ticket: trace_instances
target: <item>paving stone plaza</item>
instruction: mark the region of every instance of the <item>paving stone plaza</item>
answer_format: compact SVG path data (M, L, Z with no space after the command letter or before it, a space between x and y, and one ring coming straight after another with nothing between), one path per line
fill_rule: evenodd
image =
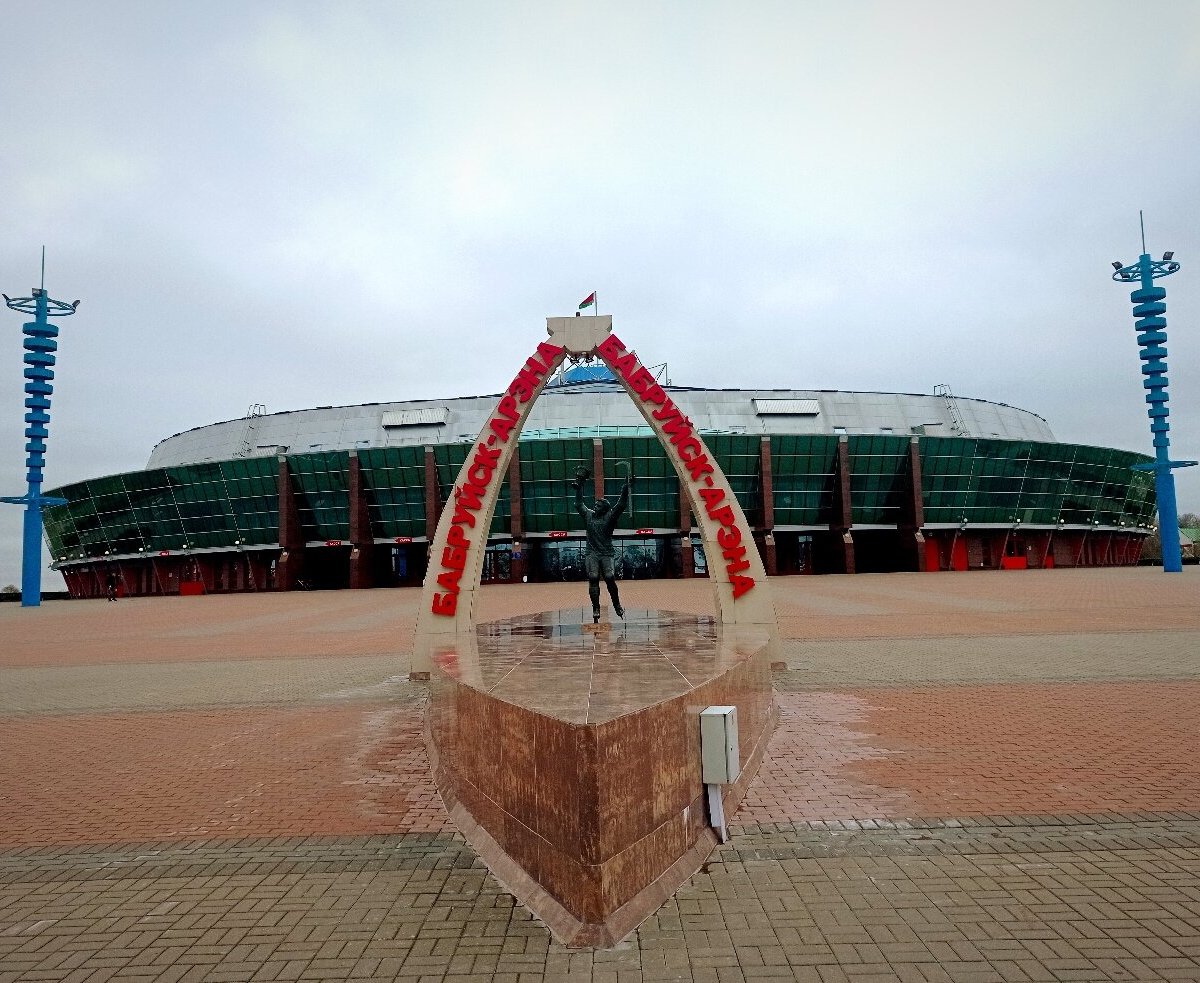
M773 581L787 665L773 674L781 716L769 757L732 824L731 837L677 893L614 950L565 950L492 876L448 820L429 776L421 723L426 691L407 676L418 589L49 602L39 610L0 604L0 981L490 980L855 980L1200 980L1200 568L1176 576L1145 568L779 578ZM580 605L579 583L486 587L480 620ZM627 606L705 613L713 609L707 582L631 580L620 587Z

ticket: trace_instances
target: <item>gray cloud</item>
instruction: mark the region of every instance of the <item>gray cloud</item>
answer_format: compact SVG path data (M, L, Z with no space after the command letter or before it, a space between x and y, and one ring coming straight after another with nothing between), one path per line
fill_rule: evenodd
M1147 451L1149 443L1126 290L1108 281L1109 260L1138 254L1137 209L1146 209L1151 251L1174 248L1185 269L1168 283L1176 457L1200 457L1200 251L1195 210L1200 123L1200 9L1157 8L1145 43L1119 3L968 5L959 4L485 3L85 4L46 2L2 14L11 44L0 71L12 119L4 134L0 289L23 295L36 280L39 248L46 243L51 294L84 303L64 327L47 470L50 485L141 467L155 442L176 431L239 415L257 401L271 409L497 391L547 314L568 312L591 289L648 361L668 361L675 381L695 385L802 386L927 392L944 381L958 393L1012 403L1046 415L1060 439ZM23 490L19 315L0 311L0 484L7 495ZM19 579L20 513L0 509L0 583ZM1180 474L1180 506L1200 510L1200 475Z

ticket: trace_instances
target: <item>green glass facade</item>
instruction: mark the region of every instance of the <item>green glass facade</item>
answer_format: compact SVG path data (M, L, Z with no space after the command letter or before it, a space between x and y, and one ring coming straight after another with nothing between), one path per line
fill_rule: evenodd
M619 461L629 462L636 480L632 486L628 511L620 525L630 528L678 529L680 524L679 483L673 467L656 437L651 435L603 440L604 470L607 477L605 493L610 496L619 494L621 470L616 467Z
M1149 457L1125 451L1077 445L963 437L918 437L919 486L909 437L890 435L774 435L766 440L758 435L710 433L704 439L732 485L751 525L762 533L845 529L842 512L847 494L852 528L899 530L919 524L929 536L939 529L1109 529L1141 535L1154 523L1155 507L1152 475L1132 468ZM177 555L250 550L263 557L280 548L280 461L264 456L135 472L90 480L52 490L69 504L46 509L45 526L54 561L64 571L102 558ZM426 447L411 446L287 455L286 462L302 540L312 545L351 542L351 453L357 456L371 543L422 542L435 518L426 514L432 484L441 503L452 501L454 482L472 444L452 443L432 446L435 480L426 485ZM682 529L679 482L665 453L651 434L596 431L596 436L523 435L519 447L521 538L578 537L583 530L568 484L581 466L594 471L598 438L609 497L619 492L620 461L631 461L636 481L624 527L670 533ZM505 540L513 534L513 501L506 481L491 527L491 535ZM772 487L773 527L764 529L766 477ZM414 555L393 568L401 578L421 568Z
M389 538L422 536L425 532L424 453L423 447L411 446L399 448L384 448L359 451L358 456L368 496L368 506L371 524L379 536Z
M775 526L814 527L827 527L834 519L835 484L838 478L838 440L836 436L815 435L793 436L772 436L770 443L772 461Z
M121 474L65 486L56 493L69 502L46 514L46 534L54 558L60 562L111 554L214 549L278 544L278 465L274 458L251 458Z
M896 526L903 522L912 483L912 472L910 454L910 440L905 437L882 435L853 435L848 438L851 513L855 524Z
M926 523L989 525L1003 526L1019 521L1026 525L1094 525L1135 527L1153 522L1155 507L1152 475L1132 470L1134 464L1151 460L1146 456L1118 450L1076 445L956 438L926 438L921 440L922 493Z
M573 495L567 484L581 467L593 471L593 443L591 439L568 438L555 440L547 439L522 440L520 446L520 465L522 504L525 528L528 533L548 533L558 531L582 533L585 527L582 518L575 512ZM584 486L584 496L590 496L589 486Z

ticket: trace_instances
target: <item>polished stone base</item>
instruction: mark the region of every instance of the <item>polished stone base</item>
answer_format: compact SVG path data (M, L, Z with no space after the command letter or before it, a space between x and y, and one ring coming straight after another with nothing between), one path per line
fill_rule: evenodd
M611 946L631 931L697 869L716 841L709 827L700 772L699 710L711 705L737 705L743 770L737 782L724 788L725 811L731 816L757 770L775 721L766 633L760 629L719 628L711 617L635 609L607 632L592 632L590 609L535 614L481 625L475 639L451 640L435 649L430 688L429 727L435 778L452 817L499 878L569 946Z

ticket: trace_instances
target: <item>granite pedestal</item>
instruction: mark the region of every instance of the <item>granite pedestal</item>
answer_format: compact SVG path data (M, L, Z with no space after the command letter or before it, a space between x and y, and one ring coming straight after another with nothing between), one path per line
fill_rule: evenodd
M630 610L607 631L592 631L590 611L581 607L479 625L476 636L447 641L433 650L428 725L435 779L451 816L499 879L569 946L611 946L630 932L698 868L717 841L710 827L700 769L699 711L710 705L735 705L738 713L742 768L738 781L722 788L726 816L731 815L758 769L776 719L771 683L767 632L758 628L720 627L712 617L653 610Z

